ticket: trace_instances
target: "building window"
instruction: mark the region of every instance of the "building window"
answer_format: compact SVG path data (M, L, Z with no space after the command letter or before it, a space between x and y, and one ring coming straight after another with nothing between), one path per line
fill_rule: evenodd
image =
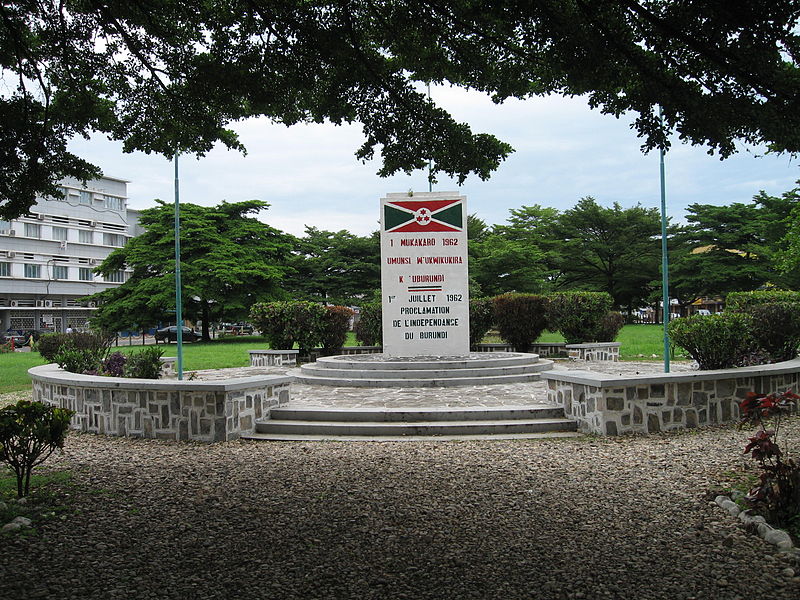
M41 226L38 224L29 223L25 223L24 228L24 233L25 237L37 238L41 238Z
M52 228L52 239L54 240L67 241L67 228L54 226Z
M53 279L68 279L68 267L64 266L53 266Z
M11 277L10 263L4 262L0 262L0 277Z
M106 195L104 198L104 204L105 208L117 211L122 211L124 208L124 203L123 199L111 196Z
M110 246L123 247L125 244L125 236L119 234L103 233L103 241L104 245Z
M62 187L58 189L60 193L56 195L55 200L63 201L67 201L69 197L69 191L66 187Z
M120 270L120 271L111 272L105 276L105 281L110 282L114 282L121 283L125 281L125 272Z
M10 222L8 221L0 220L0 233L7 233L10 229Z
M79 242L81 243L94 244L94 232L87 230L79 230Z
M79 270L79 279L82 281L93 281L93 276L92 269L88 268L81 267Z
M24 264L24 278L40 278L40 272L41 270L40 265L28 264Z
M91 205L92 196L91 192L83 190L81 190L80 193L80 204L87 205Z

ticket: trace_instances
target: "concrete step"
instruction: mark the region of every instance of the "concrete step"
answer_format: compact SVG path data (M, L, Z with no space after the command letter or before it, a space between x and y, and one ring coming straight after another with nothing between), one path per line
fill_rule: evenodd
M563 408L546 404L536 405L492 407L434 407L412 408L343 408L321 407L289 407L275 408L270 411L270 419L286 421L317 421L366 422L467 421L476 420L480 421L525 419L523 420L564 418Z
M526 419L496 420L383 422L323 421L305 421L268 419L257 423L256 431L260 433L287 435L356 436L399 436L412 435L421 436L464 435L494 435L538 433L558 431L576 431L576 422L565 418Z
M349 379L432 379L478 377L487 377L503 375L514 375L539 372L550 369L552 364L549 360L535 363L515 366L485 367L477 365L471 368L445 370L447 369L416 369L412 370L384 369L379 370L375 369L361 370L323 367L314 363L304 364L300 369L302 376Z
M292 434L287 435L281 434L255 433L242 436L242 439L248 439L258 441L335 441L340 442L349 441L372 442L401 442L424 441L469 441L492 440L524 440L547 439L575 438L584 435L578 432L570 431L555 431L553 432L502 434L451 435L431 436L404 435L380 436L359 436Z
M293 376L296 383L341 387L364 387L368 388L395 387L413 388L418 387L449 387L498 384L532 382L540 380L540 373L527 373L512 375L479 376L471 377L445 377L434 379L404 378L349 378L312 376L304 375L300 369L287 372L287 375Z
M321 368L368 370L447 370L478 368L490 368L526 365L541 362L538 355L527 353L475 353L469 358L434 358L418 357L412 360L406 359L374 359L375 355L346 355L322 357L316 360L316 365Z

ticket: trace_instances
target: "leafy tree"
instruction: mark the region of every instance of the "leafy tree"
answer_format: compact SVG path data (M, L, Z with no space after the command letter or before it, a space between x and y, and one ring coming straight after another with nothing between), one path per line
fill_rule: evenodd
M486 179L512 149L488 134L475 134L425 97L419 82L449 83L490 93L495 101L549 94L586 95L591 106L614 116L636 111L635 126L647 149L669 146L668 134L675 130L686 141L707 145L725 157L735 151L735 140L770 143L776 151L800 151L799 13L794 0L755 0L745 3L662 0L622 0L615 2L501 0L457 2L438 0L337 0L268 2L264 0L190 3L134 0L123 2L14 2L0 5L0 66L15 84L0 97L0 219L25 214L37 195L56 195L58 180L69 174L81 178L97 176L99 170L66 151L69 138L98 131L123 142L124 149L171 155L176 151L204 154L219 140L231 148L242 148L226 124L258 114L288 125L303 122L362 123L366 140L356 153L359 159L370 159L379 147L383 161L379 175L422 168L431 160L434 170L462 179L471 171ZM656 114L656 105L663 107L663 124Z
M285 286L295 296L309 300L326 302L345 305L355 304L374 290L380 289L380 246L378 233L365 237L357 236L346 231L332 232L307 226L305 236L300 238L298 251L290 260L295 272L288 277Z
M242 318L256 300L271 299L282 295L281 280L289 270L284 260L294 246L293 238L252 217L269 206L257 200L235 203L223 203L212 208L188 203L181 206L181 262L183 313L187 319L203 319L203 340L210 339L208 326L214 317ZM109 255L96 271L104 275L126 268L134 270L129 279L120 286L101 292L89 298L101 302L93 322L111 331L135 326L153 325L161 321L174 320L175 301L174 284L174 216L172 204L157 200L158 206L142 211L140 223L145 232Z
M575 207L560 214L553 228L554 239L560 240L560 254L554 257L559 273L557 277L558 287L565 289L608 292L613 299L614 306L627 308L629 312L647 298L650 292L650 283L658 277L660 262L660 216L656 209L643 208L639 205L625 209L615 202L611 208L601 207L592 197L585 197L578 202Z

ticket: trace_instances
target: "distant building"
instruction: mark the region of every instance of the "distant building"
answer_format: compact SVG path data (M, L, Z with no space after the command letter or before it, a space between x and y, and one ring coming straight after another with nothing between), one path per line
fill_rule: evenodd
M67 179L62 182L62 198L38 199L30 214L11 221L0 221L0 330L33 330L65 331L67 327L77 330L84 329L95 306L78 298L120 285L127 279L128 273L120 270L104 278L92 272L114 249L125 245L129 239L141 233L138 211L127 208L127 180L104 177L83 185L76 180Z

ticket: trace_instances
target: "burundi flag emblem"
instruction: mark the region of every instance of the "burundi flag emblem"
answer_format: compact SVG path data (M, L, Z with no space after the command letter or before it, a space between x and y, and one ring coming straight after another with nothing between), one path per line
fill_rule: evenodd
M449 200L406 200L386 202L384 206L384 230L388 233L431 232L461 232L463 228L462 199L451 199Z

